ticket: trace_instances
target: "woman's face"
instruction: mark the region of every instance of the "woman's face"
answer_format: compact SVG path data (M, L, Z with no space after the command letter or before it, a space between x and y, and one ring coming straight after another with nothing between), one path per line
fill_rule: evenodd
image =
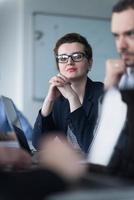
M59 58L60 58L58 63L59 71L60 73L70 79L70 80L82 78L87 76L87 73L90 67L90 62L85 55L84 48L84 47L81 43L75 42L71 43L65 43L60 46L58 50L58 54Z

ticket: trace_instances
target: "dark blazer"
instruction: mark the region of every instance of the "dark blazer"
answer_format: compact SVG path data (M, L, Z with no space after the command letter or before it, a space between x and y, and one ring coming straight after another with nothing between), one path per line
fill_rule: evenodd
M127 116L126 121L124 125L124 127L122 131L119 139L115 148L115 150L110 163L109 166L110 171L114 174L118 174L118 175L127 177L132 178L134 178L134 90L122 90L121 93L123 101L127 104Z
M103 83L99 82L94 82L88 78L87 77L87 81L86 85L84 98L83 105L79 108L73 112L70 113L69 102L62 95L55 101L54 106L52 112L49 116L45 117L42 116L40 112L39 113L34 126L33 137L33 144L35 148L38 148L38 143L41 136L46 135L53 131L58 131L62 132L62 134L66 135L68 126L69 126L72 131L75 135L77 139L77 141L83 152L87 153L88 149L93 137L93 132L97 118L98 114L98 101L99 97L103 94Z
M118 176L122 178L125 178L125 180L129 178L134 179L134 90L122 90L121 93L122 99L127 105L127 114L125 123L123 129L120 134L120 136L116 144L114 149L113 154L107 167L102 166L98 165L90 165L90 171L94 171L106 173L108 174L112 174L112 176ZM113 107L113 112L117 112L114 109ZM103 100L103 98L100 99Z

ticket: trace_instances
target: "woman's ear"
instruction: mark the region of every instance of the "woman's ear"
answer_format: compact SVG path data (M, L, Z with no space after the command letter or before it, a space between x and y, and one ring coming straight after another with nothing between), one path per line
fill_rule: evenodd
M91 71L92 65L93 64L93 60L91 58L89 61L89 66L88 71Z

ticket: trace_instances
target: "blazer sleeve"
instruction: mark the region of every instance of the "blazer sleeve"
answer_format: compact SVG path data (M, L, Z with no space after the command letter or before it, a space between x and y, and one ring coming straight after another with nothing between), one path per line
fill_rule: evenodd
M77 141L83 151L86 153L88 152L88 149L92 141L93 137L94 124L94 120L90 116L89 119L86 115L85 111L82 106L73 112L69 114L68 119L68 124L70 128L75 135L77 139Z
M86 98L86 103L81 106L81 107L77 109L73 112L68 114L68 124L70 128L75 135L77 139L77 141L82 150L87 154L91 143L92 142L94 130L97 122L99 111L99 101L100 97L103 93L103 84L101 83L96 83L92 89L92 91L91 92L91 88L89 88L90 92L90 95L92 92L92 95L93 95L91 99ZM88 91L85 92L88 94Z
M42 137L43 136L44 136L50 133L51 131L51 135L53 131L57 129L56 128L53 120L52 113L48 116L47 117L43 117L41 114L41 110L40 110L36 119L33 130L32 143L35 148L38 149L39 145L39 142Z

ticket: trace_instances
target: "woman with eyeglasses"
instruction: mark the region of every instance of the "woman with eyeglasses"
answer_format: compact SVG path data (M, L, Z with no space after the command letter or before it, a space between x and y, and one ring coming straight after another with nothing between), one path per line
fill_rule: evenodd
M69 33L60 38L57 42L54 49L55 58L57 64L58 74L53 77L49 80L49 90L37 117L34 127L33 140L33 145L38 149L40 139L48 134L56 131L61 132L61 135L66 135L67 139L73 146L77 150L81 152L87 153L93 137L93 133L97 118L98 114L98 98L102 95L103 91L103 83L99 82L94 82L88 77L88 73L91 69L92 63L92 49L86 38L81 35L77 33ZM56 135L53 136L56 137Z

